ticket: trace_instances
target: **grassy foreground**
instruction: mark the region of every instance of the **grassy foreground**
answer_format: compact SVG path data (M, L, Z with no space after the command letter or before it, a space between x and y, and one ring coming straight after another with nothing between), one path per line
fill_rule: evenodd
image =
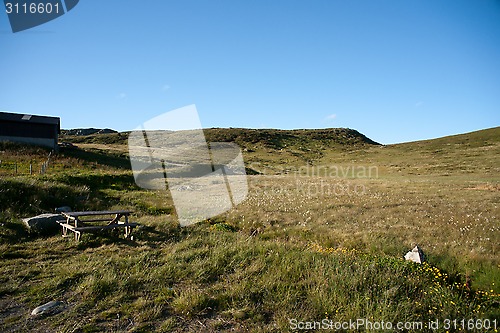
M499 220L500 186L500 128L458 136L398 145L380 146L353 132L256 132L234 129L207 129L208 141L236 141L243 149L247 167L257 175L249 176L250 195L240 206L208 221L184 228L177 226L173 205L168 193L142 190L134 184L126 154L125 135L112 134L64 139L76 143L81 149L69 149L53 157L45 174L14 174L11 168L0 169L0 332L136 332L233 331L280 332L293 330L305 321L335 324L359 319L374 323L407 323L406 332L430 331L429 322L439 320L439 332L471 329L471 319L476 331L486 331L481 325L500 326L500 224ZM69 205L75 210L129 208L135 211L134 220L144 226L134 232L134 241L124 240L115 235L84 235L79 243L53 235L29 235L18 221L20 217L52 210L60 205ZM1 148L3 161L18 161L18 167L45 161L48 151L7 146ZM33 317L29 314L33 308L52 300L64 301L64 310L51 316ZM405 262L401 256L418 243L427 254L428 264L421 265ZM356 331L370 331L368 326L359 326ZM339 331L354 331L348 327Z

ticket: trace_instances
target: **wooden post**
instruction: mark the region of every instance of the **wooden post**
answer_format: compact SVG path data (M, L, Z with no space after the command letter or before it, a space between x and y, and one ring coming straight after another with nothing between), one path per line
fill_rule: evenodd
M17 165L17 160L15 163L15 172L17 175L18 170Z
M32 174L32 162L30 160L29 170L31 176Z

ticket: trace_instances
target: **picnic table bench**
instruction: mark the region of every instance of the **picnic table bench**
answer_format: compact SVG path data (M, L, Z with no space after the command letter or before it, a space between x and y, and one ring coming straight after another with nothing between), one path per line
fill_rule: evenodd
M129 222L129 215L133 212L128 210L119 210L115 211L100 211L62 212L61 214L66 217L65 221L59 221L59 223L62 227L62 237L68 237L68 230L75 234L75 239L79 241L82 233L87 232L96 232L104 230L120 228L124 228L125 232L125 238L129 238L133 228L138 226L139 223ZM107 224L88 224L91 222L107 222ZM82 217L92 217L86 219L82 219ZM124 221L120 220L124 217Z

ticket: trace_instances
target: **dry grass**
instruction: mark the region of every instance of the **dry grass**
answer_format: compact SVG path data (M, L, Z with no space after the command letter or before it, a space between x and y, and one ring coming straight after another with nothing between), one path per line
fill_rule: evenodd
M438 263L446 265L456 264L469 276L481 275L481 272L474 272L475 264L481 263L499 268L500 225L498 221L498 211L499 192L492 187L482 185L483 190L470 191L468 184L432 180L426 181L410 181L403 183L392 180L346 180L287 176L277 177L253 176L251 180L252 193L245 202L227 214L226 220L245 230L259 230L263 237L280 238L287 241L305 242L314 241L330 246L340 246L357 249L365 252L401 256L417 243ZM489 276L492 284L498 275Z

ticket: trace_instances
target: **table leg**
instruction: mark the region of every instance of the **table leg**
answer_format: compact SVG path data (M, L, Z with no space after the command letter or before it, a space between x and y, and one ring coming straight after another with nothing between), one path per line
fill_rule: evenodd
M122 215L120 214L116 214L114 218L112 219L108 225L115 224L119 223L120 218L121 220Z

